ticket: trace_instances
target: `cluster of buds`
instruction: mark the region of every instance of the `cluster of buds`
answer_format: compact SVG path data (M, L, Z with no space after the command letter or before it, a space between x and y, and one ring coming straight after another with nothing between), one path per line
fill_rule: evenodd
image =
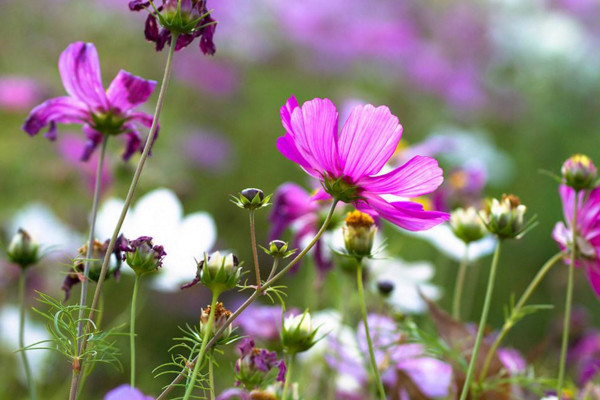
M157 245L153 245L152 241L152 237L146 236L142 236L134 240L123 240L120 246L121 251L123 251L123 259L134 271L136 275L141 276L148 273L155 272L162 266L162 262L166 254L163 246Z
M246 188L241 191L238 196L232 196L232 202L239 207L250 210L254 210L262 208L271 204L269 202L273 194L265 196L263 191L259 189L255 188Z
M517 196L511 195L503 195L500 201L494 198L488 201L486 212L486 220L485 222L487 229L501 239L507 239L520 237L531 226L532 220L526 223L524 221L524 215L526 211L526 206L522 204Z
M343 228L342 227L345 247L349 255L360 259L371 256L375 235L377 228L373 219L371 216L356 210L355 211L348 213Z
M561 170L563 183L577 191L582 190L590 189L595 186L598 175L596 167L590 158L582 154L577 154L572 156L563 163Z
M182 286L182 289L188 288L197 284L201 283L210 289L214 293L220 293L234 288L237 284L241 275L241 267L237 257L233 254L229 254L224 256L218 251L217 251L208 256L205 252L204 259L197 264L197 271L195 279L191 282Z
M455 235L466 244L480 240L488 233L485 225L478 213L475 207L468 207L467 209L459 208L453 211L452 211L449 222L452 229Z
M102 266L110 241L111 240L107 240L103 243L95 239L93 242L91 255L90 259L87 259L88 248L87 244L78 249L78 256L74 259L73 268L67 275L63 281L62 288L65 292L65 300L68 300L72 287L85 279L83 273L85 269L85 263L89 262L89 271L88 278L97 283L101 272ZM106 278L113 276L118 279L123 258L121 251L121 245L115 245L112 254L114 262L110 264L106 274ZM117 239L117 243L123 243L126 239L122 236Z
M268 248L261 247L265 253L275 258L285 258L289 257L295 253L297 249L289 250L288 251L289 245L287 242L280 240L274 240L270 242Z
M254 341L250 338L244 338L238 347L240 356L235 365L235 373L236 384L245 386L246 390L262 389L274 382L285 382L286 367L285 362L277 359L277 354L262 348L255 348Z
M162 0L162 5L157 7L152 0L134 0L129 2L130 10L135 11L148 10L149 14L145 24L145 36L147 40L156 43L156 51L161 51L167 43L171 42L172 35L177 35L177 41L174 45L176 52L192 43L194 39L200 37L200 49L204 54L213 55L216 50L213 39L216 28L216 22L211 16L206 5L206 0Z
M204 334L203 329L210 328L209 338L210 337L214 336L216 332L224 326L225 326L227 322L231 315L231 311L225 308L222 302L218 302L215 307L213 318L213 323L209 325L209 318L211 310L211 306L210 305L203 309L201 315L200 322L201 332L203 336ZM232 328L230 323L220 337L227 340L231 334Z
M319 328L313 329L312 319L307 309L303 314L289 316L283 321L281 334L281 338L284 349L291 354L295 354L306 351L315 345L314 344L318 341L315 337Z
M9 260L24 269L37 263L41 258L39 245L31 236L28 232L22 229L19 229L12 239L7 249L7 255Z

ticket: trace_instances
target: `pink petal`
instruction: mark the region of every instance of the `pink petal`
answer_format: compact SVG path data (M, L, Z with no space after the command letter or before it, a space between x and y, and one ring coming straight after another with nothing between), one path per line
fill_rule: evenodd
M299 153L311 166L314 170L322 172L328 172L337 176L340 170L337 155L337 132L338 114L334 104L329 99L316 99L305 102L302 107L293 109L290 121L290 131L287 132L293 140ZM284 127L286 123L284 120Z
M296 97L292 95L287 101L285 105L281 107L280 112L282 123L284 127L287 132L292 132L291 121L291 117L294 110L299 107Z
M141 112L131 112L127 115L129 115L129 121L133 122L135 121L148 128L151 128L153 120L153 116L149 114Z
M356 106L342 128L339 138L339 155L344 175L351 177L356 181L364 176L373 175L379 172L395 151L402 133L402 127L399 123L398 118L394 116L386 106L376 107L369 104L362 106Z
M422 205L414 202L388 202L379 196L372 194L367 194L364 201L360 201L354 204L358 209L365 212L374 211L381 217L402 228L412 231L418 231L427 230L449 219L449 214L443 212L433 211L425 211Z
M86 106L77 100L70 97L56 97L48 100L33 109L24 124L22 129L30 135L36 135L43 127L57 123L83 123L90 119L90 115Z
M600 300L600 267L597 265L587 265L586 269L586 273L588 277L588 279L592 287L592 288Z
M308 173L316 178L320 178L320 174L318 170L315 170L307 160L302 156L297 148L293 138L290 134L286 134L286 135L278 138L277 143L277 148L283 156L298 164Z
M119 110L123 112L127 111L146 102L155 89L156 85L155 81L146 80L131 74L121 69L110 85L106 93L111 107Z
M372 177L366 177L362 179L358 183L361 187L368 191L380 194L391 194L404 197L414 197L430 193L436 189L443 181L443 172L435 159L429 157L415 156L405 164L386 174Z
M571 237L570 233L566 226L565 226L563 222L558 222L555 226L553 230L552 235L553 239L558 243L562 251L566 250Z
M105 92L102 83L98 55L96 49L92 43L77 42L69 45L59 58L59 70L65 89L69 95L77 99L90 106L94 111L98 110L107 111L109 107Z

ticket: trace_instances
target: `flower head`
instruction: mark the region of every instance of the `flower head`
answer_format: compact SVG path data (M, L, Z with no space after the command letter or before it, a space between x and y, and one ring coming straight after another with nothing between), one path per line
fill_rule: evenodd
M157 245L153 245L151 236L142 236L134 240L125 240L121 245L121 250L124 252L123 259L135 272L139 276L156 271L162 266L162 262L166 254L163 246Z
M319 328L313 329L312 319L310 314L307 309L303 314L295 315L291 315L285 318L283 322L281 336L282 342L285 349L292 354L303 352L311 348L317 341L315 337Z
M12 239L7 249L7 255L10 261L18 265L22 268L26 268L37 263L41 259L39 245L35 239L26 231L23 229L19 229Z
M130 10L135 11L148 10L149 14L145 24L145 36L147 40L156 43L156 51L161 51L167 43L171 45L172 36L177 34L177 41L175 45L175 51L181 50L193 42L196 38L200 38L199 47L204 54L213 55L216 49L213 39L217 23L212 17L206 6L206 0L162 0L162 5L156 7L153 1L139 0L133 0L129 2Z
M278 139L277 147L284 156L300 165L307 173L320 180L323 188L316 196L320 199L331 198L352 204L359 210L374 215L378 215L405 229L413 231L426 230L448 219L448 214L434 211L425 211L422 205L409 201L388 201L381 195L391 195L406 198L416 197L433 191L443 182L442 173L435 158L416 156L403 165L385 174L381 174L383 167L393 154L401 137L402 127L386 106L359 105L355 107L338 134L338 114L335 106L329 99L314 99L299 106L294 96L281 108L281 117L286 134Z
M275 381L283 382L285 379L286 366L283 360L278 360L276 352L271 352L265 349L254 347L254 341L250 338L244 338L238 347L240 356L235 365L237 385L242 384L248 391L257 388L263 388Z
M591 159L585 155L581 154L576 154L565 161L561 169L563 181L566 185L571 187L576 190L589 189L593 186L598 176L597 170Z
M371 256L371 253L377 228L372 217L365 213L356 210L349 213L342 228L345 246L349 254L359 258Z
M222 302L218 302L216 305L214 315L214 321L211 327L210 333L211 337L221 328L226 324L228 320L231 315L231 311L225 308ZM200 321L201 325L201 329L207 326L211 310L211 305L202 310ZM231 335L232 328L230 323L227 328L220 337L226 339Z
M485 225L478 214L476 208L472 207L466 208L468 209L459 208L453 211L450 218L450 225L455 235L466 244L482 239L487 234L487 230Z
M517 196L511 195L503 195L501 200L493 199L488 204L486 225L489 231L501 239L510 238L517 238L527 229L530 223L525 223L524 219L524 215L526 211L526 206L522 204Z
M589 281L596 294L600 298L600 237L597 233L600 228L600 188L591 190L588 195L584 190L576 193L575 189L565 185L560 185L559 192L563 205L563 210L566 223L558 222L553 231L553 237L563 251L570 253L575 248L577 258L576 265L585 269ZM572 219L574 207L577 207L576 229L576 236L574 241L572 234Z
M218 250L209 256L205 253L204 259L197 264L197 271L196 278L191 282L182 286L182 290L188 288L200 282L213 291L220 293L224 291L232 289L237 283L241 274L241 267L236 255L230 254L223 256Z
M56 123L74 124L82 124L87 141L81 156L82 160L88 160L95 149L104 139L104 135L123 135L126 139L126 147L122 159L127 160L137 151L141 149L141 136L135 123L150 127L153 120L152 116L133 110L138 106L146 102L154 90L156 82L143 79L121 70L105 91L103 87L97 51L92 43L75 42L69 45L61 55L59 61L59 71L68 96L49 99L32 110L24 124L22 129L32 136L38 134L41 129L48 126L48 130L44 136L51 140L55 140L57 136Z

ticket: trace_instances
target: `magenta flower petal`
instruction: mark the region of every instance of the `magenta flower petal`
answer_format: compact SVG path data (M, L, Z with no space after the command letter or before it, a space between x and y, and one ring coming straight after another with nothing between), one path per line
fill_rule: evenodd
M378 173L393 154L396 149L402 134L402 127L399 123L398 118L392 115L388 107L384 106L376 107L369 104L362 106L356 106L353 110L342 128L339 138L339 152L344 175L348 176L356 180L366 175L372 175Z
M586 274L592 288L598 297L599 299L600 297L600 269L599 265L595 264L592 266L587 266L586 270Z
M305 102L301 108L295 108L291 115L291 130L288 132L293 139L300 154L311 166L314 170L338 174L340 171L339 161L337 155L337 138L338 114L335 106L329 99L316 99Z
M314 169L311 165L300 153L295 144L294 140L292 136L288 134L277 139L277 148L285 157L298 164L308 173L316 178L320 177L318 170Z
M44 127L56 123L81 123L90 120L90 115L86 106L79 101L70 97L56 97L48 100L33 109L24 124L22 129L30 135L36 135Z
M128 385L124 384L115 389L112 390L106 394L104 400L153 400L153 398L145 395L139 390Z
M102 143L103 137L102 133L101 133L86 125L82 128L87 138L87 140L82 153L81 158L82 161L88 161L96 148Z
M116 77L111 83L107 90L107 96L111 106L121 112L125 112L146 102L153 92L156 86L156 82L144 79L131 74L121 69Z
M360 202L356 204L358 209L365 212L369 212L369 209L374 211L380 216L401 227L410 231L419 231L429 229L449 219L449 215L447 213L435 211L425 211L422 205L414 202L405 201L395 202L388 202L382 198L373 194L365 196L367 202Z
M359 183L365 189L374 193L389 194L405 197L414 197L429 193L437 189L443 181L443 172L435 159L429 157L415 156L405 164L386 174L382 175L363 178Z
M152 116L146 113L142 112L130 112L129 115L129 121L134 122L134 121L139 123L148 128L150 128L152 124L153 120Z
M69 45L61 55L59 59L59 70L65 89L69 95L91 106L94 111L108 111L109 107L107 98L102 83L98 55L95 46L91 43L76 42Z

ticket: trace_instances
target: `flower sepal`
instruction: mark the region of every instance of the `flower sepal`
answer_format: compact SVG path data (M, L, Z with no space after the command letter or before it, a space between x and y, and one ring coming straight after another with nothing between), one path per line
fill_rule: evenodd
M203 24L201 23L211 14L212 10L203 13L199 12L199 8L205 8L200 0L168 0L165 5L162 13L155 7L152 1L149 2L155 10L155 14L161 26L173 33L179 35L192 35L197 31L201 30L207 26L216 24L216 20Z
M323 176L322 185L324 190L336 200L346 203L352 203L360 199L359 190L357 186L349 182L346 178L342 177L336 178L326 173Z
M270 201L272 194L267 195L265 196L263 191L259 189L255 188L246 188L241 191L238 196L231 196L231 201L237 206L244 209L253 210L259 209L267 206L271 204Z
M127 263L134 271L136 275L141 276L150 273L156 272L162 266L162 262L166 254L162 245L153 245L152 238L148 236L143 236L133 240L124 240L121 249L124 253L123 261L124 259Z
M262 247L264 246L259 246L264 252L274 258L287 258L291 256L296 253L297 249L288 250L289 243L281 240L274 240L269 243L269 248Z
M519 239L537 224L536 216L532 217L529 221L524 222L524 215L526 211L526 206L522 204L517 196L504 194L499 202L496 198L487 201L486 210L482 218L489 232L495 235L500 239Z
M26 231L20 228L11 240L6 252L9 260L24 269L37 263L42 257L40 254L40 247L36 240Z
M222 256L220 252L216 251L209 256L205 252L204 259L197 263L197 274L195 279L191 282L182 286L182 289L188 288L200 282L214 293L219 294L234 288L238 282L242 273L241 264L236 256L232 254Z
M289 316L283 321L281 334L281 338L284 349L291 354L295 354L309 350L313 345L321 339L316 337L319 328L313 329L311 314L306 309L303 314L293 316Z
M469 207L466 209L462 208L458 208L451 212L450 221L449 219L450 226L455 236L467 244L477 241L485 237L488 232L482 219L479 215L475 207Z

